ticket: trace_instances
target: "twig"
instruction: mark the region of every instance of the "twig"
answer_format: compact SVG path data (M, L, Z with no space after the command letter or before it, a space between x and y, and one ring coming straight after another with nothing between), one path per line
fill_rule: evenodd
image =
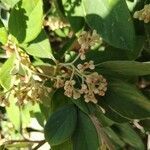
M26 140L11 140L4 142L4 145L9 145L15 143L23 143L27 142L32 143L40 143L46 140L38 141L40 140L31 141L33 140L24 139Z
M36 150L41 147L41 146L45 144L46 141L44 140L42 141L36 146L31 150Z

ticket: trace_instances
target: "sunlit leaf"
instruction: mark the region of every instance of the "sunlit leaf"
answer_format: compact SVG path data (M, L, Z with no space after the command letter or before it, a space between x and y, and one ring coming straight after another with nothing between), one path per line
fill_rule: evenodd
M19 42L20 43L24 42L25 43L26 43L36 38L37 36L40 32L42 28L43 16L42 0L22 0L13 8L10 14L9 25L9 31Z

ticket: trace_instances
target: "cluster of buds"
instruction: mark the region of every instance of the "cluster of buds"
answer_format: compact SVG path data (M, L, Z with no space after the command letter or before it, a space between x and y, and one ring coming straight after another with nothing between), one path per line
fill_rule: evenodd
M90 102L90 101L94 103L97 103L97 98L96 100L95 94L100 96L104 96L106 91L107 91L107 82L105 78L101 75L100 75L96 72L92 73L91 74L86 76L85 84L82 84L81 92L85 94L84 97L86 102Z
M32 103L33 104L41 101L39 100L44 96L48 95L48 91L49 92L52 90L49 88L44 86L41 82L31 79L28 83L25 83L22 79L22 82L19 82L19 85L16 85L13 89L12 94L14 94L14 97L17 98L17 105L21 106L22 105L23 105L28 102Z
M100 76L97 72L93 72L95 73L92 73L88 75L86 75L86 76L83 83L82 83L80 88L76 88L75 85L76 85L76 81L74 80L68 80L65 82L64 89L65 90L64 94L69 97L72 97L73 99L77 99L81 97L82 96L83 96L86 103L91 102L96 103L98 102L96 98L96 95L103 96L104 96L106 91L107 91L107 82L105 78L101 75Z
M56 79L52 79L54 80L54 84L53 87L56 88L60 88L64 87L64 81L62 77L61 76L57 76Z
M56 17L49 17L48 20L45 20L44 25L44 26L48 26L52 31L66 27L70 26L68 25L70 24L66 23L58 18Z
M85 60L85 55L86 51L96 44L96 43L101 44L102 42L102 38L97 34L96 30L92 30L94 31L92 33L84 31L81 33L78 39L78 43L79 43L81 47L79 51L81 60Z
M14 65L10 72L10 74L14 76L15 80L11 89L7 91L3 92L1 92L0 97L0 103L4 104L5 106L9 106L9 98L11 94L14 98L16 98L17 104L18 105L22 105L29 101L34 104L35 102L39 102L41 97L44 96L46 96L49 91L50 93L50 89L47 87L43 85L44 81L44 80L39 77L36 73L37 71L35 67L32 64L28 55L22 50L14 44L13 43L9 37L8 40L7 44L3 47L6 51L6 55L9 57L13 54L17 55L16 56L16 59L14 63ZM11 48L11 52L10 54L10 50Z
M74 97L72 98L76 99L80 98L81 94L80 94L79 90L78 90L75 88L74 87L75 83L76 84L75 80L67 80L65 83L64 90L65 90L64 94L69 97Z
M28 102L32 103L33 104L40 102L41 98L44 96L48 96L48 93L51 92L51 88L44 86L42 79L40 79L40 77L36 75L32 75L29 77L28 75L23 77L24 76L16 75L16 79L12 88L9 90L5 92L2 92L0 96L0 103L6 106L9 106L9 97L12 96L16 99L16 104L20 106L26 104Z
M94 61L90 60L92 61L86 62L83 64L78 64L77 67L81 72L83 72L87 69L91 69L91 70L95 69Z
M143 20L145 23L149 23L150 21L150 4L146 4L148 5L145 5L143 9L139 11L137 11L135 12L133 17L139 19L139 20Z
M101 75L96 72L89 71L95 69L94 61L88 61L90 62L85 62L82 64L78 64L77 67L74 68L70 74L69 72L67 76L65 72L60 75L55 78L57 79L54 79L54 86L52 87L59 88L64 88L64 95L67 95L65 96L75 99L79 99L82 95L84 98L85 102L89 103L87 102L97 103L98 101L96 97L96 95L99 96L104 96L107 90L107 82L105 78ZM75 79L76 76L81 77L81 83L78 83ZM64 74L66 75L63 75Z
M71 63L65 64L60 64L61 68L65 67L64 71L58 74L54 80L54 84L53 87L56 88L64 88L64 95L67 95L65 96L75 99L79 99L82 95L84 98L85 102L89 103L87 102L97 103L98 101L96 97L96 95L99 96L104 96L107 90L107 82L105 78L101 75L96 72L90 72L95 69L94 61L90 60L91 61L81 63L76 65L75 67L74 62L80 58L82 60L86 59L85 55L86 51L96 44L101 44L102 42L102 40L95 30L92 33L84 31L83 31L79 37L78 42L80 45L79 54ZM81 83L78 83L75 79L76 77L81 79L82 80Z
M90 60L91 61L81 63L76 65L74 63L79 59L83 60L86 58L85 55L86 51L96 44L101 44L102 40L95 30L92 33L83 31L79 37L78 41L80 45L79 53L73 62L69 63L58 63L54 73L48 78L41 78L42 74L43 73L37 74L39 70L33 67L28 55L23 51L15 46L10 49L14 49L15 53L17 56L15 65L11 72L16 78L16 80L11 91L8 93L11 93L17 100L17 105L22 105L28 102L29 101L33 103L33 104L36 102L40 102L41 97L48 95L52 90L54 88L58 89L59 88L63 88L64 90L64 95L71 98L75 99L79 99L81 96L84 97L85 102L90 102L97 103L97 96L104 96L107 90L107 82L105 78L101 75L96 72L92 71L95 69L94 61ZM44 86L44 84L45 80L49 80L50 79L51 80L53 84L51 88ZM8 44L12 46L12 43ZM23 73L20 71L24 70ZM75 80L78 79L80 80Z

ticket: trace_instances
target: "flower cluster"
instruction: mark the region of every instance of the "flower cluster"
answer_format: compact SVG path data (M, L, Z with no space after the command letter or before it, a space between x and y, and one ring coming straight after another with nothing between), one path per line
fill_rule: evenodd
M92 73L86 76L84 82L82 83L80 88L76 88L75 85L76 84L75 80L67 80L65 83L64 90L65 90L64 94L69 97L72 97L73 99L77 99L81 97L82 94L84 97L85 102L91 102L96 103L98 102L96 98L96 95L103 96L104 96L106 91L107 91L107 82L105 78L101 75L100 76L97 72L93 72L95 73Z
M99 95L100 96L104 96L106 91L107 91L107 82L105 78L101 75L100 75L96 72L92 73L91 74L86 76L85 84L82 84L81 92L85 94L84 97L86 102L88 102L92 101L93 103L97 103L97 99L95 98L95 94Z
M47 26L53 31L57 29L64 28L64 27L68 27L69 25L70 24L66 23L58 18L56 17L49 17L48 20L47 20L44 22L44 26Z
M79 92L75 87L74 89L75 82L76 84L75 80L67 80L65 83L64 90L65 90L64 94L69 97L74 97L72 98L76 99L80 98L81 94Z
M12 96L16 99L16 104L20 106L26 104L27 102L31 102L33 104L39 102L42 97L48 95L49 92L51 92L51 88L44 86L44 83L40 77L30 72L31 73L28 73L24 76L21 75L17 73L18 74L14 75L15 77L15 81L11 89L5 92L1 92L0 97L0 103L5 105L8 106L9 106L9 97ZM26 71L28 71L27 69Z
M137 11L135 12L133 17L136 18L140 19L138 20L142 20L146 23L149 23L150 21L150 4L146 4L148 5L145 5L143 9L139 11Z
M76 65L74 63L79 59L83 60L86 58L85 55L86 51L96 44L97 43L101 44L102 42L102 40L95 30L92 33L92 34L89 32L83 31L79 37L78 41L80 45L79 54L71 63L65 64L66 63L59 64L60 66L60 68L65 68L63 71L63 69L59 69L61 70L61 73L57 73L60 75L57 75L55 79L51 79L54 81L54 88L64 88L64 95L67 95L65 96L75 99L79 99L82 95L84 98L85 102L91 102L96 103L98 102L96 96L104 96L107 90L107 82L105 78L101 75L96 72L92 72L95 68L94 61L90 60L91 61L81 63ZM76 80L77 77L80 80ZM81 84L80 82L81 80Z
M13 89L12 94L13 94L16 99L17 97L17 105L22 105L28 102L28 101L32 103L33 104L41 101L39 100L44 96L48 94L49 91L50 93L50 89L49 89L43 85L40 81L37 81L32 78L31 78L29 82L24 82L24 80L18 82L19 85L15 85Z
M41 97L45 96L49 93L55 89L63 88L66 96L74 99L78 99L82 96L86 102L98 103L97 96L104 96L107 90L107 82L105 78L101 75L94 71L95 67L94 61L91 60L78 63L74 63L79 59L83 60L86 59L85 55L86 51L96 44L101 44L102 40L95 30L92 33L83 31L79 37L78 42L80 45L79 53L73 61L69 63L56 63L56 65L52 66L54 72L50 76L45 74L39 69L34 67L30 61L30 59L28 55L18 47L10 41L5 46L6 50L10 47L12 51L16 54L16 60L14 66L11 71L11 74L15 76L15 81L10 91L7 91L7 94L0 94L4 96L2 96L0 101L5 103L5 105L9 105L9 101L5 100L10 98L8 96L13 95L17 100L17 105L24 105L29 101L34 104L36 102L40 102ZM46 80L50 81L51 87L44 86Z
M80 35L78 39L78 43L79 43L81 47L79 51L81 60L84 60L85 59L85 55L86 51L97 43L100 44L102 43L102 38L97 34L96 30L93 30L92 34L89 32L83 31Z
M88 62L84 62L83 64L78 64L76 68L74 65L74 68L71 73L66 74L65 70L60 77L60 75L55 78L57 79L54 79L54 87L57 88L64 88L64 95L67 95L65 96L75 99L79 99L82 95L84 98L85 102L91 102L96 103L98 102L96 96L104 96L107 90L107 82L105 78L101 75L96 72L92 72L89 70L93 70L95 67L93 60ZM77 76L81 78L81 83L74 79ZM69 67L68 65L66 69Z
M10 72L14 79L14 82L10 90L6 91L2 91L0 94L0 103L1 103L7 106L9 105L9 97L12 96L17 99L17 105L22 105L29 101L32 103L39 102L41 97L47 94L50 90L49 88L43 85L43 84L45 81L36 74L37 72L36 68L33 66L28 55L22 50L14 44L13 43L9 38L7 44L3 47L6 51L6 54L9 58L13 53L16 57L16 58L14 62L14 65ZM10 50L11 48L11 52Z

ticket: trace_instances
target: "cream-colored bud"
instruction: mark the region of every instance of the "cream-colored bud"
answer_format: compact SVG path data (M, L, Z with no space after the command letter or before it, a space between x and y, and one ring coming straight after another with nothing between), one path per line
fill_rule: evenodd
M74 90L73 93L73 98L75 99L79 99L81 96L82 95L78 92L80 91Z
M149 23L150 21L150 4L146 4L148 5L145 5L143 9L139 11L136 11L133 16L133 17L137 19L145 21L143 22L145 23Z
M83 65L82 64L78 64L77 67L80 71L81 70L83 69Z

